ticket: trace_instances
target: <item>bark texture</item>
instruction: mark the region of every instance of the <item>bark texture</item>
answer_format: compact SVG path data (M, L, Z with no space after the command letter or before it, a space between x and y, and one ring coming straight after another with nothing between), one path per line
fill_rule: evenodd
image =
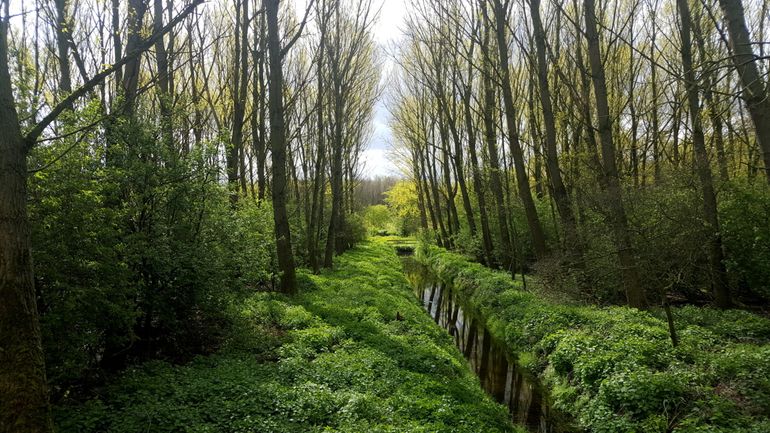
M646 308L647 304L644 291L640 281L632 242L628 229L628 221L624 205L622 201L622 189L618 173L616 152L612 132L612 122L610 114L607 88L597 29L594 0L584 0L584 14L586 26L585 32L588 43L588 54L595 97L597 115L599 139L601 147L602 163L602 182L605 188L608 211L608 221L613 233L624 284L627 301L629 306L637 308Z
M0 433L45 433L53 431L49 410L47 386L33 274L30 227L26 206L27 194L27 145L22 137L9 74L7 37L8 21L0 17L0 132L0 190Z
M283 87L282 54L278 24L278 18L279 0L265 0L264 4L268 31L269 75L269 107L271 131L270 136L272 168L272 181L271 190L272 196L278 264L281 273L280 284L281 291L285 293L296 293L296 275L287 207L287 197L286 150L287 144L282 91Z

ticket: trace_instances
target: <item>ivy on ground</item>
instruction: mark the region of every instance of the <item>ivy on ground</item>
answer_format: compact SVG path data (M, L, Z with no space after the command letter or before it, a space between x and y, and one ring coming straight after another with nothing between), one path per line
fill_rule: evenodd
M523 290L520 283L512 280L508 274L486 268L459 254L423 244L417 250L417 259L434 272L443 281L451 281L460 298L484 317L492 334L519 355L520 363L539 376L550 391L556 407L574 416L582 428L592 432L714 432L757 433L770 431L770 320L739 310L722 311L692 306L675 309L673 313L681 344L672 347L664 314L660 311L640 311L625 307L601 307L558 304Z
M256 293L231 307L234 329L220 352L181 366L155 360L125 371L89 401L58 405L54 413L61 432L371 432L513 432L506 409L486 396L449 337L423 311L408 286L392 248L381 242L367 242L340 257L335 270L318 275L300 274L300 294L292 298L273 293Z

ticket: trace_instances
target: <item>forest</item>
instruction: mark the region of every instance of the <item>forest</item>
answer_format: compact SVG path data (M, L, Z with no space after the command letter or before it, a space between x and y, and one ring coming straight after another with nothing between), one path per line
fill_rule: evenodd
M770 1L759 0L0 0L0 433L103 432L598 432L770 432L770 55L767 50ZM387 164L396 168L385 177L377 170Z

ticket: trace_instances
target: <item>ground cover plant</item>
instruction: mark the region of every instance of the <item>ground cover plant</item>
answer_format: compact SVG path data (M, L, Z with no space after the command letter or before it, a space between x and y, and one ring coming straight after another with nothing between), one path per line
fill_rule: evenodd
M64 403L55 408L55 418L61 432L440 432L513 432L506 409L486 396L447 334L424 313L408 286L394 251L385 241L369 241L340 257L337 269L317 275L300 273L300 293L294 297L265 292L255 293L230 308L235 324L220 353L202 356L183 366L154 360L128 369L86 401Z
M642 311L626 307L599 307L555 303L524 290L520 282L511 280L510 275L469 261L465 256L422 243L417 253L417 259L434 271L442 281L451 281L461 298L484 317L492 335L506 343L511 351L518 354L522 365L536 374L550 391L555 407L574 416L579 425L591 432L770 432L770 320L739 310L720 310L690 306L672 309L679 342L675 348L672 344L664 314L655 310Z

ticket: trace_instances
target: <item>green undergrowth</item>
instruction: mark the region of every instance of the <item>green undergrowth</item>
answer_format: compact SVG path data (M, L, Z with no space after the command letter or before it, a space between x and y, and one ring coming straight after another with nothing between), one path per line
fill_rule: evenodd
M183 366L156 361L126 370L89 401L56 406L55 415L60 432L470 432L513 432L506 409L487 398L448 335L423 312L402 274L400 261L385 241L367 242L339 258L336 269L318 276L300 273L300 294L292 298L272 293L256 293L233 307L235 326L224 348L217 354L199 358Z
M485 318L491 333L519 355L520 362L539 377L550 391L555 407L574 416L579 425L592 432L770 432L770 321L742 310L720 311L708 308L684 307L673 311L680 342L676 349L672 345L664 315L657 311L644 312L624 307L592 307L561 304L544 300L535 294L523 291L518 281L512 281L509 275L470 262L463 256L432 246L420 245L416 257L443 281L451 281L460 298Z

